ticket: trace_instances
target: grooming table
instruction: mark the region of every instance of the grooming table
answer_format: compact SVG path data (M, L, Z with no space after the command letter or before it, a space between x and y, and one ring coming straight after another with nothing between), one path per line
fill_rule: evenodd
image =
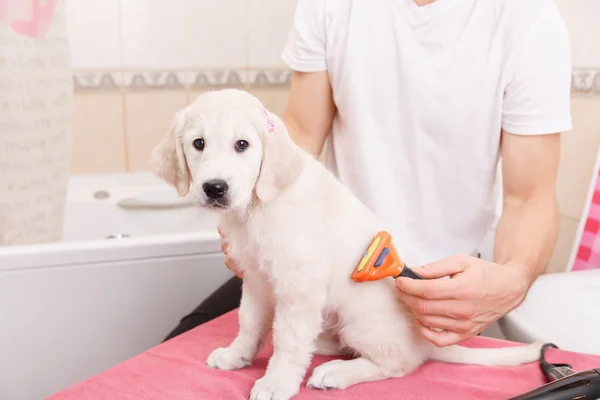
M235 371L220 371L206 367L204 363L209 353L217 347L227 346L237 333L237 310L225 315L153 348L135 357L52 396L48 400L246 400L255 380L262 376L272 351L270 343L265 347L251 367ZM538 364L534 363L519 367L488 367L427 362L412 374L406 377L356 385L344 390L318 391L302 387L297 399L408 399L414 400L422 399L469 400L494 399L503 400L542 385L544 380ZM549 349L547 353L548 361L571 363L576 371L600 367L600 357ZM466 346L497 347L517 345L513 343L478 337L465 343ZM316 356L307 375L306 380L314 367L332 358Z

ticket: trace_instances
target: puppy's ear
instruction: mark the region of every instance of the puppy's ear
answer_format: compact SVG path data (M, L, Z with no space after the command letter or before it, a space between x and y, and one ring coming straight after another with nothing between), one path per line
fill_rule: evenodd
M168 132L151 153L151 163L156 174L170 184L175 187L180 196L184 196L188 193L191 181L189 169L181 141L181 134L186 124L185 109L177 112Z
M304 165L304 160L300 149L292 141L284 124L277 116L263 109L258 125L262 142L262 161L258 179L255 188L256 195L260 201L267 202L273 199L282 191L291 185L297 180Z

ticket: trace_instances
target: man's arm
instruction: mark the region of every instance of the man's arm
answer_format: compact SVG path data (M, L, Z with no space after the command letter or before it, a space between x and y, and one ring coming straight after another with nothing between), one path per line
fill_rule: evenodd
M520 304L525 297L529 288L542 271L552 252L556 240L558 224L558 209L555 191L560 145L560 134L530 135L514 135L503 131L501 148L503 160L504 210L496 232L495 253L495 262L457 254L415 270L427 280L414 280L407 278L398 278L395 283L402 293L402 299L415 314L417 326L424 337L440 347L458 343L479 333ZM450 275L452 279L442 280L434 279Z
M497 264L512 265L526 270L525 278L528 288L542 272L552 253L557 238L559 222L559 213L556 195L556 183L560 152L560 134L526 136L516 135L503 131L501 149L502 153L503 197L503 212L496 231L494 259Z
M316 158L320 156L331 127L334 115L336 110L327 71L320 71L316 72L294 72L291 85L288 104L283 119L293 141Z
M556 240L558 223L558 210L555 191L559 155L560 137L556 132L571 130L570 99L570 86L571 70L568 32L556 4L548 3L539 12L515 47L512 60L506 67L507 78L502 106L502 130L501 150L503 157L504 211L496 231L495 262L463 255L454 255L417 269L417 273L432 280L412 280L400 277L396 281L403 300L414 313L422 335L439 346L454 344L474 336L511 311L523 301L531 285L542 271L552 252ZM452 279L433 279L449 275Z

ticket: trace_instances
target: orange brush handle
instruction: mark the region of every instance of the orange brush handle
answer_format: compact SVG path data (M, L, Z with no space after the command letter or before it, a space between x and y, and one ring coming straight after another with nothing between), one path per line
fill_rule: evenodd
M373 281L389 277L396 278L401 275L405 275L417 279L422 279L417 275L408 269L399 257L397 251L392 242L389 232L381 231L375 237L364 254L362 258L352 274L351 279L356 282Z

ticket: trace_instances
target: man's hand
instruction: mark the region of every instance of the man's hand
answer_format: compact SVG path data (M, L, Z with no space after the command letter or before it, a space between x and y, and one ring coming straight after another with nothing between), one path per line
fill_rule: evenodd
M401 298L415 314L418 327L425 338L439 346L451 345L473 337L515 308L522 302L531 285L543 270L551 255L558 231L558 207L556 199L556 180L560 150L560 136L556 134L534 135L515 135L502 131L503 214L496 229L494 249L494 263L467 256L453 256L414 270L423 277L434 280L413 280L409 278L397 278L396 283ZM438 279L449 275L451 279L437 280Z
M242 278L243 274L238 267L236 263L228 254L228 243L220 227L218 227L218 231L221 238L221 249L225 257L224 261L227 268L231 270L237 277Z
M515 308L523 301L531 283L527 278L527 269L517 265L501 265L470 256L456 255L414 270L426 280L418 280L402 277L396 279L396 285L401 299L415 315L417 325L422 335L431 342L441 347L458 343L477 335L497 320ZM438 279L446 276L450 276L450 279Z

